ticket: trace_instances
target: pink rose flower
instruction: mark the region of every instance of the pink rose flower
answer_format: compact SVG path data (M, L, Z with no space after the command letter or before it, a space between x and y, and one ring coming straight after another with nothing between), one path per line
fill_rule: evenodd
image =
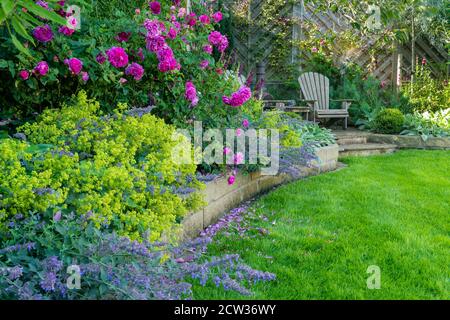
M144 68L140 65L137 63L132 63L126 68L125 73L126 75L130 75L133 76L136 81L137 81L141 80L144 74Z
M168 38L172 39L172 40L176 38L177 34L177 30L176 29L171 27L168 32L167 35Z
M34 69L35 72L42 76L44 76L48 73L49 69L48 63L45 61L40 61L36 66Z
M140 15L141 11L139 8L136 8L135 10L135 14L138 15Z
M149 3L150 10L151 10L153 14L158 15L161 13L161 5L158 1L154 1Z
M59 26L58 32L67 36L71 36L75 31L75 30L70 28L66 26L61 26L60 28Z
M27 80L29 77L29 72L26 70L22 70L19 72L19 76L23 79L21 80Z
M191 106L195 107L198 103L199 98L198 100L196 89L194 85L191 81L187 81L185 85L185 99L191 102Z
M121 32L114 38L119 42L128 42L130 37L131 37L131 32Z
M231 148L227 147L224 147L223 151L224 155L227 155L231 153Z
M248 119L244 119L242 122L242 124L244 128L248 128L249 126L249 120Z
M125 67L128 63L128 56L123 48L119 47L113 47L106 51L106 53L109 61L114 67L119 68Z
M235 165L239 165L243 163L244 161L244 157L242 153L240 152L239 152L234 155L234 163Z
M197 17L195 13L190 13L187 18L187 24L191 27L195 26L197 22Z
M51 41L53 38L53 32L50 26L46 24L46 25L36 27L33 31L33 34L34 38L40 42L45 43Z
M120 84L125 84L127 81L128 80L124 78L120 78L119 81Z
M78 74L81 72L83 64L82 61L76 58L72 58L68 59L65 59L64 62L69 68L72 74Z
M223 35L220 32L216 31L212 31L208 37L208 42L212 45L217 47L220 52L224 52L228 46L228 41L227 37Z
M207 25L205 24L210 24L210 20L209 16L205 15L201 15L199 16L199 20L202 24Z
M230 97L224 96L223 95L222 99L224 103L233 107L237 107L241 106L251 98L251 91L249 87L243 86L238 91L233 93Z
M205 53L212 54L213 48L211 45L205 45L204 47L203 45L203 50Z
M100 64L103 64L106 60L106 58L104 54L103 53L99 53L96 57L96 61Z
M223 18L223 14L219 11L215 13L212 16L213 20L217 23L219 23Z
M228 183L229 185L233 185L235 182L235 178L236 180L235 176L231 175L228 179Z
M239 137L242 135L242 129L238 128L236 130L236 136Z
M186 14L186 8L180 8L178 12L178 15L176 15L180 18L184 17Z
M82 72L81 73L81 77L84 82L87 82L89 79L89 73L84 71Z
M200 68L203 69L207 68L209 66L209 62L208 60L204 60L200 62Z
M312 50L313 53L317 53L318 51L317 47L313 47Z

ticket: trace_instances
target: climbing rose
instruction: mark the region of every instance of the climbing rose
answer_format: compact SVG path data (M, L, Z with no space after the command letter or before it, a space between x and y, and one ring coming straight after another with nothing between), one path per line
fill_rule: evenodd
M26 70L22 70L19 72L19 76L24 80L27 80L29 77L29 72Z
M154 1L149 3L150 11L151 9L152 13L157 15L161 13L161 5L158 1Z
M249 87L243 86L236 92L232 93L231 97L223 96L222 99L224 103L233 107L238 107L242 105L251 98L251 91Z
M178 15L176 15L180 18L184 17L186 13L186 8L180 8L178 12Z
M173 39L175 39L177 35L177 30L173 28L170 28L168 33L167 34L168 38Z
M199 21L203 24L205 25L210 23L210 19L209 16L205 15L201 15L200 17L199 15Z
M195 13L190 13L187 18L187 24L192 27L196 25L197 21L197 17Z
M65 59L64 62L67 66L68 64L69 70L70 70L72 74L79 74L81 71L83 65L82 61L76 58L71 58L69 59Z
M84 71L82 73L81 71L81 76L83 81L86 82L89 80L89 73Z
M244 119L242 122L242 124L244 128L248 128L249 126L249 120L248 119Z
M204 47L203 45L203 50L205 53L212 54L213 48L211 45L205 45Z
M227 147L224 147L223 151L224 155L227 155L231 153L231 148Z
M209 63L209 62L208 60L204 60L200 62L200 68L204 69L208 67Z
M103 64L106 60L106 58L104 54L103 53L99 53L96 57L96 61L100 64Z
M136 81L138 81L142 79L144 72L144 68L140 65L137 63L132 63L126 68L125 73L126 75L130 75L133 76Z
M119 42L128 42L131 35L131 32L121 32L114 38Z
M223 16L221 12L217 12L213 14L212 17L215 22L218 23L223 19Z
M223 35L220 32L216 31L212 31L208 37L208 42L212 45L216 46L220 52L223 52L228 46L228 41L227 37Z
M232 177L231 175L228 179L228 183L229 185L233 185L235 182L235 176L232 175Z
M46 24L46 25L36 27L33 31L33 35L37 41L44 43L51 41L53 38L53 34L52 30L49 25Z
M59 26L58 32L63 34L67 36L71 36L75 31L75 29L72 29L66 26L61 26L60 28Z
M191 102L191 106L196 106L198 103L199 98L198 100L196 89L194 85L191 81L187 81L185 85L185 99Z
M160 61L158 65L158 70L162 72L166 72L178 69L180 69L180 64L176 61L177 60L173 57L168 58L168 59Z
M45 61L40 61L36 66L34 69L39 75L44 76L48 73L49 68L47 62Z
M234 156L234 164L239 165L243 163L244 161L244 157L242 153L241 152L237 152Z
M106 53L109 61L114 67L119 68L125 67L128 63L128 56L123 48L119 47L113 47L106 51Z
M239 137L242 135L242 129L241 128L237 128L236 131L236 136Z

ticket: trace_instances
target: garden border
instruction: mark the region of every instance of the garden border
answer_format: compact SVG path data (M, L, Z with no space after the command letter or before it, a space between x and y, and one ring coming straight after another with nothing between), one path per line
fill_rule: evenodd
M367 137L367 142L378 143L393 144L402 149L432 149L436 150L443 149L450 149L450 138L442 137L429 137L425 142L421 136L413 135L415 136L405 135L396 135L380 134L370 133Z
M300 177L294 178L286 174L281 174L273 176L263 176L259 171L248 174L237 174L234 185L228 185L226 177L221 177L206 184L206 188L202 192L206 201L208 204L201 210L187 215L182 221L183 235L186 238L191 238L196 236L203 230L210 225L216 222L228 211L241 203L250 199L259 194L269 190L275 187L297 179L315 175L325 172L332 171L337 168L339 149L337 143L329 146L317 148L315 152L317 158L310 167L304 166L299 167Z

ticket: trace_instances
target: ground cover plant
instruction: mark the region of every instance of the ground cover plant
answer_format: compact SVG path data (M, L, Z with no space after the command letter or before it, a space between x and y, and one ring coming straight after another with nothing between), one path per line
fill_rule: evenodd
M450 275L448 249L448 222L450 181L448 177L450 151L416 151L410 150L388 155L363 158L349 158L344 161L349 167L343 170L292 183L262 197L244 216L234 217L229 227L220 231L209 248L210 254L233 252L239 253L244 260L255 268L271 270L277 275L277 282L260 284L254 288L254 299L448 299L449 285L447 280ZM226 293L212 285L195 289L195 299L240 299L238 295ZM366 271L369 265L378 265L381 270L381 290L368 290L366 282L369 275Z

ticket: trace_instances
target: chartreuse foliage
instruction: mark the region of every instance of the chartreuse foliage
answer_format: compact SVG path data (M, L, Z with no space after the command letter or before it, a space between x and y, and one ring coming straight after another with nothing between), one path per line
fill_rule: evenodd
M80 92L74 104L63 106L61 110L46 110L35 123L28 123L19 129L27 136L28 143L10 139L0 140L0 223L3 229L7 227L6 222L17 214L27 215L31 212L39 212L49 219L59 210L64 215L73 211L95 222L97 227L111 227L121 235L125 235L138 240L144 232L150 229L152 240L159 238L162 232L172 227L179 217L200 205L202 201L194 191L202 185L194 179L196 165L179 165L172 158L172 149L178 142L171 137L175 129L153 115L144 114L138 117L123 113L126 105L120 104L113 115L102 115L99 103L88 99L84 92ZM189 189L190 193L182 197L178 195L185 189Z

